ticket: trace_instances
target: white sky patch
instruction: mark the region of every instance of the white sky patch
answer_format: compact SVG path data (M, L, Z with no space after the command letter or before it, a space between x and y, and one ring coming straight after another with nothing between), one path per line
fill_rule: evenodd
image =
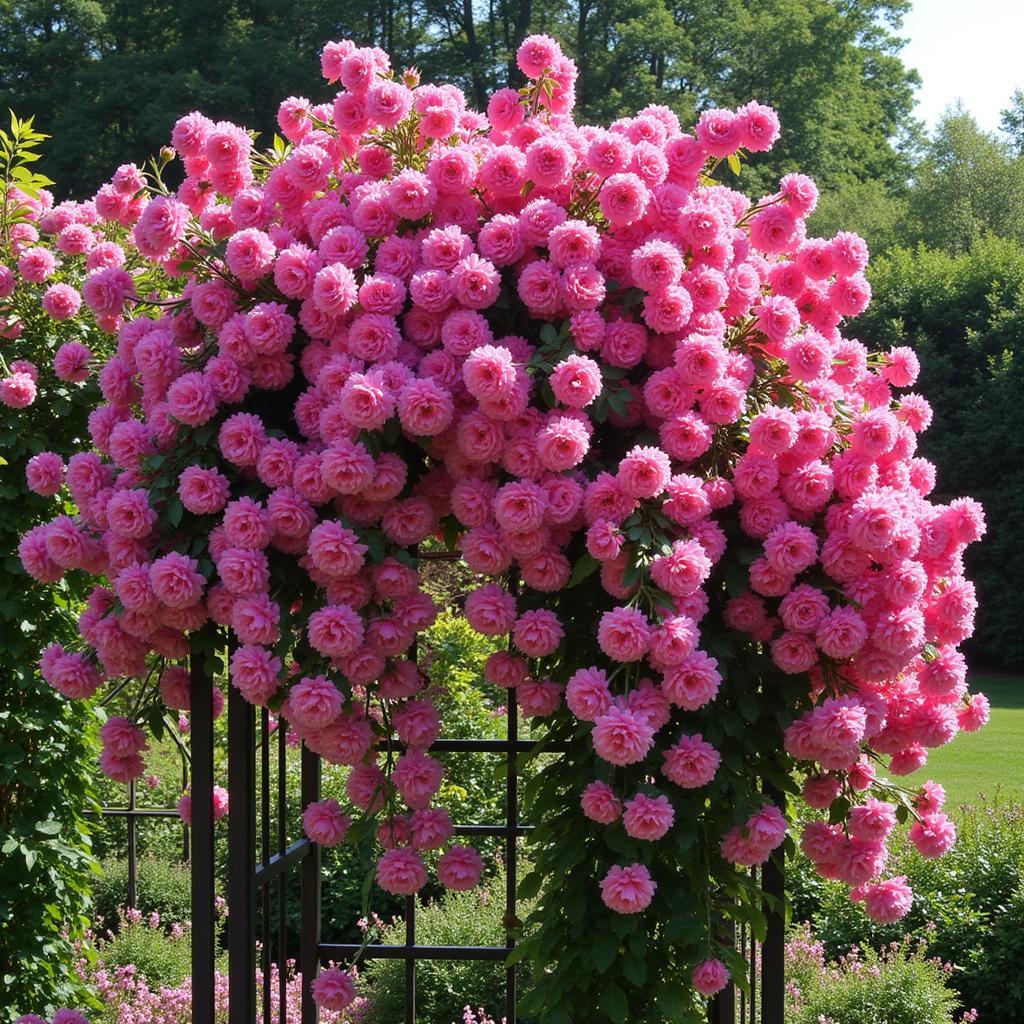
M1001 110L1007 107L1015 87L1024 88L1024 1L1010 0L915 0L912 12L907 15L901 34L908 42L903 52L904 64L917 70L922 79L915 113L931 129L947 107L959 99L984 129L998 129Z

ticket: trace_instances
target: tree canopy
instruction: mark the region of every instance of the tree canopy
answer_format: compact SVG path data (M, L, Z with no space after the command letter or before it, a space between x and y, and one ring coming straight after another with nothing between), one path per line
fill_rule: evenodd
M771 190L780 174L799 168L826 183L880 181L896 189L909 173L909 144L914 140L913 89L918 78L901 62L899 29L910 0L574 0L567 4L544 0L388 0L371 4L350 0L166 0L12 0L0 8L0 101L62 141L49 157L50 174L76 198L90 194L117 163L142 160L164 143L174 119L194 107L269 134L277 97L288 95L325 96L315 57L326 40L348 37L389 50L399 63L417 64L426 75L457 80L478 103L495 87L518 82L513 53L525 34L540 30L559 36L581 68L578 92L581 120L606 121L653 102L665 103L689 121L702 109L757 99L778 107L785 133L775 151L749 171L744 190Z

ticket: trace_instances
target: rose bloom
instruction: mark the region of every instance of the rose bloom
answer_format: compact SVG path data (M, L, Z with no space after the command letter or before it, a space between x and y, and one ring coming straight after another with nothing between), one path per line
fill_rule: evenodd
M429 878L419 853L407 847L403 847L388 851L378 861L376 872L377 883L384 891L397 895L412 895L424 886Z
M708 959L695 967L691 975L691 979L695 989L703 996L710 997L722 990L728 983L730 975L723 963L716 959Z
M337 967L328 967L321 970L310 986L310 993L317 1006L329 1011L342 1011L352 1003L355 997L355 982L351 974Z
M87 346L77 342L68 342L61 345L55 354L53 366L55 375L62 380L70 382L80 382L86 380L90 374L88 364L92 357L92 353Z
M610 824L618 819L622 812L622 805L612 789L606 783L596 780L586 786L581 797L581 807L585 815L591 820L601 824Z
M594 721L606 712L611 705L611 697L606 676L602 670L595 668L585 668L577 671L569 680L566 687L566 703L575 716L583 721Z
M547 657L556 651L564 635L562 627L554 613L546 609L538 609L525 612L516 620L513 635L516 647L529 657Z
M32 457L26 465L26 481L30 490L42 496L52 496L59 491L63 481L64 465L62 458L54 452L42 452Z
M42 300L42 305L45 311L54 319L60 321L66 320L76 315L81 305L81 295L70 285L57 283L50 286L45 293Z
M504 590L497 584L489 583L470 593L466 600L464 612L467 620L476 631L488 636L500 636L510 632L516 620L515 597Z
M479 881L483 868L483 862L478 852L471 847L456 844L443 854L438 862L437 871L439 881L448 889L456 891L467 891L475 887Z
M635 797L626 801L623 821L627 834L634 838L651 841L664 838L674 821L674 812L667 798L662 795L651 797L639 792Z
M617 765L626 765L642 760L651 749L654 734L646 716L626 709L613 706L596 719L592 735L596 753L603 759Z
M324 801L309 803L302 817L303 829L312 842L325 846L335 846L343 840L351 823L350 819L342 813L340 806L336 800L330 799Z
M673 782L686 789L698 788L710 782L716 774L721 761L720 754L711 744L704 740L700 733L690 736L683 734L676 743L665 751L662 773Z
M598 642L603 652L615 661L628 662L639 660L646 653L652 634L652 629L645 616L637 609L621 607L602 614L598 629Z
M925 815L911 826L909 837L921 856L927 859L933 859L942 856L952 848L956 839L956 827L943 813L934 812Z
M649 906L658 885L653 881L647 868L639 863L625 866L613 866L601 881L602 901L613 911L625 914L637 913L644 910Z
M864 891L865 911L873 920L883 924L892 924L904 917L909 911L914 897L906 881L906 876L897 876L867 886Z

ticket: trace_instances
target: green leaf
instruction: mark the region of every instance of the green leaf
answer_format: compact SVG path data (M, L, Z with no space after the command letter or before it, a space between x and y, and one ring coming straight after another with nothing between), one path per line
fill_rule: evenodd
M735 154L732 154L727 158L728 166L737 177L741 174L741 162L739 156Z
M646 961L642 955L638 957L632 956L624 958L621 965L623 975L634 985L638 987L643 986L647 979L647 966Z
M736 704L744 718L749 722L753 723L760 717L760 704L758 700L757 695L749 690L743 689L738 692L736 698Z
M662 1011L663 1016L670 1020L675 1020L682 1016L690 1004L689 993L685 985L679 980L672 979L661 981L656 989L656 1000Z
M844 797L839 797L829 806L829 822L832 824L837 824L845 820L849 812L851 805L849 800Z
M533 898L539 893L543 880L543 875L535 869L520 880L517 889L518 898L522 900L528 900Z
M617 984L612 983L602 991L602 1005L611 1020L617 1024L625 1024L628 1008L628 1002L624 991Z
M611 929L599 932L594 938L591 953L591 958L598 972L604 973L615 959L620 949L620 940Z
M594 558L588 553L584 553L576 562L573 568L567 587L574 587L590 576L599 568L600 564L598 560Z
M453 551L457 550L459 536L461 527L459 523L454 516L449 516L444 519L443 523L444 525L443 534L445 546L449 551Z

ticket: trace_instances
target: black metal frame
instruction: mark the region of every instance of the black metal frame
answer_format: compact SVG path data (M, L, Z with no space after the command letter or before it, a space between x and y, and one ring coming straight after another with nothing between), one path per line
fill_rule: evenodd
M737 929L730 924L723 936L726 940L731 939L749 965L750 995L732 983L711 1001L709 1008L709 1024L784 1024L785 970L784 966L785 926L783 914L769 907L767 914L767 927L764 943L758 943L745 923ZM780 853L751 873L767 898L781 902L784 897L784 868Z
M303 835L290 841L286 831L285 728L277 729L276 830L271 830L271 736L269 712L262 708L257 729L256 709L233 687L228 688L228 785L230 804L228 827L228 951L231 1024L285 1024L286 963L288 959L286 877L293 868L301 872L300 934L297 967L302 977L301 1024L316 1024L318 1018L310 987L322 963L383 957L405 961L405 1003L403 1024L416 1024L416 961L421 960L504 961L515 947L511 925L516 919L517 839L531 830L519 820L518 755L532 749L535 743L518 739L519 717L515 700L509 702L505 740L440 739L432 745L432 752L504 753L506 772L506 814L504 824L457 824L456 835L505 838L507 943L499 946L423 946L416 942L416 898L405 898L405 943L357 945L321 941L321 877L319 848ZM197 794L213 792L212 681L198 657L192 661L192 900L193 1024L214 1024L214 961L217 954L212 800L197 800ZM731 985L710 1004L710 1024L782 1024L784 983L784 920L780 913L769 910L766 940L758 945L744 925L735 940L752 967L753 980L750 998ZM320 758L303 747L301 757L301 806L320 799ZM767 896L783 899L783 870L774 858L760 872L760 885ZM515 966L506 967L506 1023L517 1024ZM278 1023L273 1020L269 985L272 961L278 965ZM262 969L264 996L257 1007L256 966ZM256 962L257 918L260 925L260 963ZM272 920L276 908L276 935L272 936ZM272 888L277 881L276 907Z
M162 818L181 818L177 807L139 807L137 801L137 782L132 780L127 783L127 803L123 806L102 805L96 812L100 818L125 818L127 828L126 856L127 864L127 883L126 906L131 909L137 908L137 871L138 855L137 850L138 822ZM188 863L190 856L190 845L189 826L182 822L182 863ZM182 746L182 793L189 787L189 774L188 761ZM181 746L180 741L176 736L176 742Z
M532 742L518 739L518 707L510 701L505 740L441 739L431 746L434 752L504 753L506 773L506 819L504 824L465 824L454 827L460 836L499 836L505 839L507 942L501 946L424 946L416 943L416 898L409 896L405 902L406 943L398 945L324 943L320 931L320 850L303 835L289 844L284 821L285 800L283 764L286 746L283 728L278 730L277 835L271 836L270 737L267 710L262 711L257 731L254 708L232 688L228 701L230 818L229 823L229 976L232 1022L271 1024L271 1001L267 990L258 1009L255 990L256 906L261 926L261 966L264 979L270 978L273 883L277 882L277 934L280 1007L284 1002L284 963L287 958L285 873L300 864L302 882L300 944L297 966L302 976L302 1024L313 1024L317 1018L309 988L319 966L330 961L379 958L403 959L406 963L404 1024L415 1024L416 1005L415 966L417 959L504 961L515 946L510 923L515 919L518 855L517 838L530 830L519 822L518 756L534 747ZM301 764L302 806L320 798L320 759L303 748ZM506 969L506 1021L516 1024L516 981L514 965ZM257 829L256 796L258 789L261 803L259 857L255 857Z

